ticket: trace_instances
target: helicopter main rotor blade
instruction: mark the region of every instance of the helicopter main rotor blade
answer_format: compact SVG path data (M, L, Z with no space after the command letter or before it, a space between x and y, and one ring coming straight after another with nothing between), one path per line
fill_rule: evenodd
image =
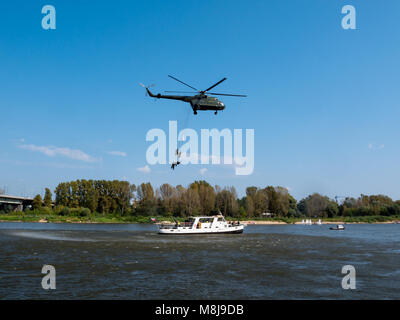
M215 95L228 96L243 97L247 97L247 95L241 95L231 94L215 93L210 92L207 94Z
M200 91L199 90L191 86L176 78L170 75L168 75L169 77L187 86L196 91Z
M228 79L227 78L223 78L223 79L213 85L207 89L202 92L206 92L210 90L218 85L224 81Z

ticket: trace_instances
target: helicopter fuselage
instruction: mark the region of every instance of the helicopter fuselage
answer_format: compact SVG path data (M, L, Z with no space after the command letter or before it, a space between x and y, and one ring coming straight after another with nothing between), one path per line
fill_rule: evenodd
M210 110L217 111L224 110L225 106L223 102L214 97L212 97L205 95L197 95L193 97L192 98L190 102L190 103L194 111L195 110Z
M165 99L178 100L190 103L193 110L194 114L197 114L197 110L205 111L209 110L217 112L225 109L225 104L217 98L209 96L205 94L199 94L192 96L165 95L159 94L153 94L147 87L146 89L150 97L161 99Z

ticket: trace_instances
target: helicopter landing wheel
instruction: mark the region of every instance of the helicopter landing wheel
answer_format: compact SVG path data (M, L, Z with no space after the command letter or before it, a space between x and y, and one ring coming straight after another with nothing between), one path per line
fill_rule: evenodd
M217 111L215 111L214 114L217 115Z
M197 115L197 111L194 111L194 115Z

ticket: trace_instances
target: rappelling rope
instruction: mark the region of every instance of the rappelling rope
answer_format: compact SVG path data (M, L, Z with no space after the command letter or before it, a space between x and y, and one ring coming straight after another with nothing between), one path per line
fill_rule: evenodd
M185 110L185 115L182 116L182 112L180 117L183 121L180 123L178 119L178 132L184 129L188 128L190 120L191 114L191 110L190 106L186 106L185 104L186 112ZM179 161L180 155L180 150L179 152L180 147L180 143L181 145L183 142L178 140L177 147L177 161ZM182 122L182 126L181 124Z

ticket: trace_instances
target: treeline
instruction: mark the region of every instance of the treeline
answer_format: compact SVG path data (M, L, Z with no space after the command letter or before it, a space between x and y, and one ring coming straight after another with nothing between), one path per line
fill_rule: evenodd
M95 211L101 213L112 213L117 212L123 214L131 212L131 201L134 197L134 193L136 189L135 185L131 185L129 182L116 180L112 181L100 180L77 180L75 181L60 183L55 190L55 202L56 206L62 206L72 208L88 208L93 212Z
M266 217L289 218L298 218L305 217L318 218L344 216L387 216L400 215L400 201L394 201L385 195L361 195L358 199L348 197L340 204L325 196L315 193L297 202L286 188L269 186L262 188L252 186L247 188L245 197L239 198L234 187L227 187L213 186L205 181L195 181L186 187L179 185L175 187L169 184L164 184L155 189L150 183L143 183L137 186L126 181L86 180L59 183L54 192L55 198L53 203L51 191L47 188L43 200L39 194L34 198L33 209L37 210L46 207L61 215L66 215L72 212L82 212L83 216L91 213L145 216L155 216L184 217L196 215L208 215L220 213L229 217L248 219Z
M340 206L339 210L339 214L343 216L389 216L400 215L400 200L394 201L389 197L384 195L362 195L358 198L346 198L342 205Z

